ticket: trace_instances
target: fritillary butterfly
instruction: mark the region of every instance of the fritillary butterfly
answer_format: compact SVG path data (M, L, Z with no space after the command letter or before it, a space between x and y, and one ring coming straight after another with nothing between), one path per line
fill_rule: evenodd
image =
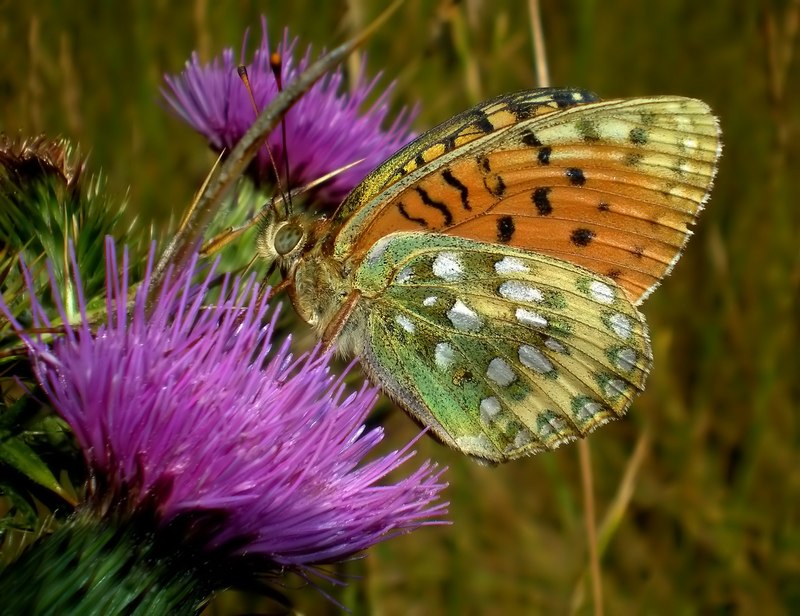
M280 220L277 214L264 225L260 245L267 258L279 260L295 310L327 341L344 353L359 356L365 371L387 394L449 446L485 461L502 462L554 448L624 414L643 387L652 362L646 322L637 307L674 266L711 188L720 149L719 124L704 102L671 96L602 101L585 90L548 88L500 96L458 115L419 137L369 174L328 221L311 220L296 213Z

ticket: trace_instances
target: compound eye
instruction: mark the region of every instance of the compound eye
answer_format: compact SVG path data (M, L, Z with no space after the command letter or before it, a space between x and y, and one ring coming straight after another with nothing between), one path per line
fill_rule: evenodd
M277 230L274 239L274 246L275 250L279 255L284 256L292 252L297 246L304 236L304 230L300 225L293 223L287 223Z

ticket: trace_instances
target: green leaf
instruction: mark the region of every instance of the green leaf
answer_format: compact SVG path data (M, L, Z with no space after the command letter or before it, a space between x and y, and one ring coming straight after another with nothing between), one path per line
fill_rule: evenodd
M35 482L57 494L66 500L72 500L36 452L24 442L21 436L11 436L7 434L0 437L0 462L18 471Z

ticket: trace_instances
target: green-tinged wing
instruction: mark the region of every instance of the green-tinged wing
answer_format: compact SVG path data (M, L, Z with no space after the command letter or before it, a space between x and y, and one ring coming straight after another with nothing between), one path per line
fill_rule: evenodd
M643 386L652 361L645 320L614 281L563 261L507 247L433 233L394 233L377 242L355 274L355 287L360 290L367 339L361 352L362 364L387 393L450 446L475 457L494 462L510 460L559 446L623 414Z

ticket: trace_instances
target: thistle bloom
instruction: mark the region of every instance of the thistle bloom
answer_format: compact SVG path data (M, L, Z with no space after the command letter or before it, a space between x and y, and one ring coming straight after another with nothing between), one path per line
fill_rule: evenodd
M287 566L308 577L315 565L344 559L385 538L441 519L447 504L437 500L442 489L441 470L428 461L399 481L387 484L385 477L414 455L410 445L378 457L373 450L382 438L381 428L366 430L363 423L376 397L376 390L366 387L351 393L328 369L328 355L315 352L293 359L286 342L276 345L272 338L277 312L270 314L254 283L224 280L217 300L209 300L209 288L215 279L213 268L195 285L198 269L195 263L164 286L148 310L145 295L149 274L129 305L127 252L118 271L112 242L107 245L107 300L105 324L91 329L81 300L82 324L66 326L65 335L51 344L22 334L31 351L35 371L53 406L71 427L84 455L92 479L84 508L92 519L134 520L158 541L164 536L208 571L274 572ZM41 304L32 299L34 326L50 327ZM219 583L207 572L206 590Z
M389 98L393 89L391 84L368 109L363 109L380 76L368 81L363 68L353 81L349 92L343 91L344 77L341 68L321 78L285 115L286 142L279 129L272 132L267 141L280 173L284 173L287 158L290 178L282 177L284 189L302 186L344 166L362 160L359 164L337 175L318 190L316 195L323 202L335 205L374 167L412 139L410 124L417 112L401 111L388 128L383 130L389 111ZM267 31L266 19L262 17L262 41L251 62L245 62L246 34L238 63L233 48L227 48L209 63L203 65L195 52L180 75L165 76L167 87L161 91L169 105L183 120L208 139L213 149L220 151L232 148L256 119L256 114L250 97L236 71L239 64L246 64L256 106L260 112L278 94L278 88L270 64L271 51ZM291 83L311 62L310 47L296 66L293 57L298 42L286 33L278 50L282 58L281 73L283 83ZM258 181L274 181L274 171L265 148L261 148L252 171Z

